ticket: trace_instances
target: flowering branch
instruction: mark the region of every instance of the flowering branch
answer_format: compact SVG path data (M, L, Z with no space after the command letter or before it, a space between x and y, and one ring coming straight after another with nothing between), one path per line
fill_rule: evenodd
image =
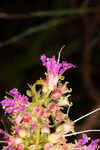
M72 89L69 89L67 85L70 83L61 81L64 80L63 74L66 71L71 68L75 68L75 65L72 64L64 61L63 60L60 64L60 54L62 50L63 49L61 49L58 56L58 60L57 62L54 55L52 58L47 58L45 54L42 55L40 59L41 59L43 66L45 66L47 70L45 79L41 79L36 81L33 85L29 85L29 89L30 88L27 92L27 96L23 95L21 95L19 91L15 88L9 91L8 96L6 96L4 100L0 101L2 106L5 111L5 113L10 115L10 120L13 125L11 128L11 132L9 136L5 131L1 130L0 134L3 134L4 136L5 141L2 140L1 143L7 143L7 146L4 146L2 150L70 150L74 149L91 150L96 150L98 147L98 143L100 143L100 139L92 140L91 143L88 139L87 135L83 133L92 132L100 132L100 130L88 130L76 132L74 128L75 123L84 118L100 110L100 108L97 109L73 121L70 120L69 115L69 110L73 103L69 101L70 91L71 93ZM76 138L74 143L69 143L65 138L74 135L79 135L77 134L82 134L82 139L78 140L76 140ZM65 106L67 109L67 113L68 114L64 113L64 110ZM29 103L28 96L33 100ZM40 88L37 90L36 86L40 84Z

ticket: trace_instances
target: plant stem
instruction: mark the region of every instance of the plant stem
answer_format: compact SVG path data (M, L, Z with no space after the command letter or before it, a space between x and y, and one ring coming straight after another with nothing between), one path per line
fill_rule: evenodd
M7 40L2 43L1 41L0 43L0 48L6 45L7 45L11 44L21 39L33 34L36 33L43 31L50 28L55 27L59 25L60 25L66 21L63 19L55 19L50 21L49 21L46 23L44 23L40 25L35 27L36 26L32 27L31 27L18 35L16 35Z
M39 143L40 133L40 126L37 126L36 129L36 145L40 144Z
M47 11L43 11L35 12L31 12L27 14L12 14L4 12L1 12L0 14L0 18L5 19L19 19L17 20L24 19L28 19L36 17L59 17L67 15L74 15L72 14L77 15L81 15L90 13L96 11L97 8L96 8L90 7L92 8L85 8L71 9L72 8L68 9L62 10L57 11L59 10Z

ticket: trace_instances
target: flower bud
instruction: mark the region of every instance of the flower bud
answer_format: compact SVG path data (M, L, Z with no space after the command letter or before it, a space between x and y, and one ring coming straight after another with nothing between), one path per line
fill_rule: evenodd
M48 142L53 144L56 143L60 142L63 138L61 134L53 133L49 135L48 138Z
M49 134L50 132L50 130L48 126L45 126L41 127L41 133L45 133Z
M35 118L32 118L32 126L37 126L38 125L38 121L37 118L33 117Z
M24 122L29 122L32 118L29 113L25 113L23 119Z
M69 104L68 97L63 98L65 99L60 99L57 104L59 106L68 106Z
M18 133L21 138L24 138L28 135L27 130L23 129L19 129Z
M8 141L8 143L10 146L20 144L24 143L22 142L24 141L20 138L16 136L12 137L10 137Z
M61 113L57 113L56 116L56 120L58 120L60 122L64 121L64 115Z
M70 123L71 124L67 123L65 123L57 127L56 132L59 133L59 132L66 133L74 131L74 128L72 124Z
M32 145L27 148L30 150L35 150L36 146L37 145Z
M14 124L19 125L22 119L22 115L19 114L13 121L14 121Z
M56 99L60 98L62 95L61 91L59 89L55 88L51 94L51 99L55 100Z
M47 143L46 145L45 143L44 150L52 150L53 144L51 144Z
M24 145L23 144L19 144L17 145L15 150L24 150Z
M15 140L16 145L17 144L19 144L23 143L23 140L21 138L17 137Z

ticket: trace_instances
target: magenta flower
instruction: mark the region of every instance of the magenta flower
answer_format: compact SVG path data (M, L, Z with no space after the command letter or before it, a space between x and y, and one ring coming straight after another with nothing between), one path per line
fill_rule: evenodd
M10 90L9 94L12 95L13 98L8 98L8 97L2 101L0 102L1 104L5 109L5 113L11 114L9 113L15 113L16 111L21 113L22 111L23 113L28 104L28 100L27 96L22 95L16 90L18 89L13 88L15 89Z
M6 99L5 99L2 101L1 102L2 106L5 107L10 106L8 105L13 106L15 105L15 102L12 100L14 99L8 98Z
M86 148L85 146L84 150L96 150L97 146L98 148L98 144L100 141L100 139L95 139L97 140L94 140L90 143L92 144L89 144Z
M84 145L84 144L88 143L88 136L86 134L82 134L82 139L81 139L78 141L80 145Z
M61 75L67 70L71 68L75 68L75 66L73 64L69 63L68 63L64 61L61 63L60 63L55 60L55 56L54 56L51 58L46 58L45 54L43 54L40 59L41 59L43 66L45 66L47 68L47 72L49 73L56 74L61 74Z
M4 110L6 111L4 112L9 114L14 112L15 108L16 107L8 107Z
M14 149L9 146L4 146L2 150L12 150Z
M6 113L10 114L9 120L11 121L11 133L9 133L0 129L0 133L3 137L3 139L0 143L2 143L9 146L4 146L2 150L76 150L95 150L99 149L98 143L99 144L100 143L100 139L92 140L90 141L87 135L86 134L82 134L82 138L79 140L75 140L75 142L71 142L65 138L74 135L88 132L89 130L77 132L75 132L75 128L74 126L77 121L81 120L83 116L75 121L71 121L69 115L69 110L72 105L72 103L69 99L70 94L71 90L67 87L68 82L62 82L63 79L62 74L67 70L71 68L75 68L75 66L71 64L64 61L63 60L60 64L59 61L60 54L59 52L58 61L55 60L55 55L51 58L46 58L45 54L42 55L40 59L41 59L42 63L47 69L46 78L44 79L37 80L36 83L29 85L30 89L30 90L27 91L27 95L32 98L28 102L28 97L24 95L21 95L19 91L15 88L14 88L7 93L8 95L0 103L3 107ZM95 112L100 109L95 109L97 110L93 111L85 116L85 117ZM100 131L98 130L92 130L95 131ZM2 124L3 126L3 122L1 120ZM64 111L67 110L67 112ZM61 52L62 48L60 51ZM37 85L42 85L40 86Z
M8 92L10 93L8 94L15 96L15 97L19 95L20 94L16 88L14 88Z
M96 150L97 147L99 142L100 142L100 139L92 140L92 141L89 145L85 146L87 145L84 145L88 143L88 136L86 134L82 134L82 139L78 140L80 146L83 147L83 150Z

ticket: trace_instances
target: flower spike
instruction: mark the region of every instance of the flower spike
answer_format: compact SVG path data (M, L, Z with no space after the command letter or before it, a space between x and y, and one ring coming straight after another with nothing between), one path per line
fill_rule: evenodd
M0 134L1 134L3 138L0 142L0 143L5 145L2 150L97 150L100 140L98 139L90 141L88 137L85 133L92 132L100 132L100 130L87 130L76 132L75 129L75 123L84 118L100 110L100 107L95 110L73 121L70 120L69 113L70 107L72 106L72 102L69 101L69 97L72 90L68 88L68 82L64 82L64 77L62 76L65 71L71 68L75 68L76 67L72 64L65 61L59 62L60 60L60 56L61 52L65 46L65 44L60 50L58 56L58 58L57 62L55 56L51 57L52 58L47 58L45 54L42 55L40 59L41 59L42 63L47 69L46 75L45 79L41 79L36 81L33 85L29 85L30 89L26 92L27 96L23 95L15 88L14 88L7 93L8 96L4 97L6 98L0 102L0 103L5 111L6 114L10 115L9 120L10 122L11 120L11 132L8 134L6 130L1 130L0 128ZM73 135L79 135L77 134L82 134L82 139L79 140L75 139L75 142L69 142L65 139ZM68 113L66 113L64 109L66 109Z
M47 68L47 72L49 73L58 75L58 74L62 75L65 71L71 68L75 68L75 65L74 65L70 63L66 63L68 62L64 61L61 63L59 63L60 53L62 50L62 48L59 53L58 60L58 61L55 60L55 56L54 56L51 58L46 58L45 54L42 55L40 59L41 59L43 66L45 66Z

